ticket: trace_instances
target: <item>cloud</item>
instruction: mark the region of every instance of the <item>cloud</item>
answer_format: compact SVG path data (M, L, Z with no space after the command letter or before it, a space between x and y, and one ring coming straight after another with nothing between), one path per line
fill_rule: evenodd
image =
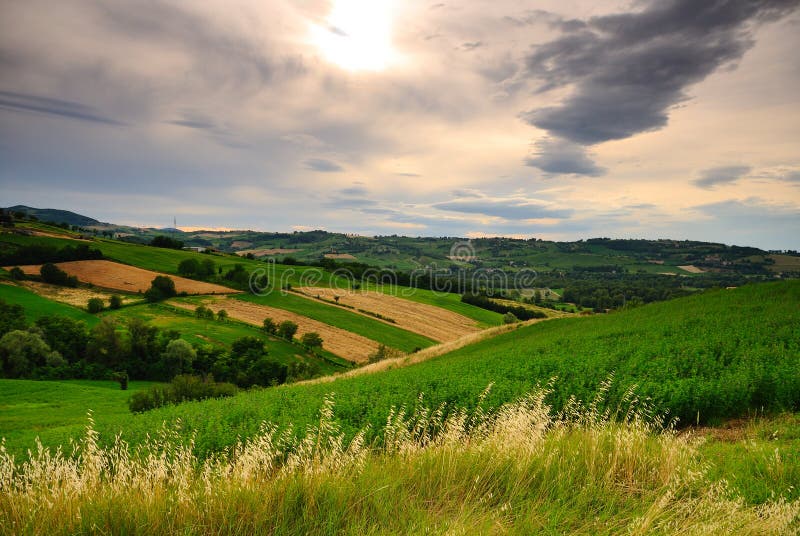
M723 166L704 170L698 178L692 181L693 184L704 189L711 189L720 184L727 184L734 183L750 172L752 168L749 166Z
M473 42L466 42L461 44L461 48L466 51L471 51L481 47L485 44L481 41L475 41Z
M364 196L368 194L368 189L362 186L355 185L355 186L344 188L339 190L338 193L342 195L349 196Z
M470 198L438 203L431 206L440 210L497 217L512 220L542 219L547 218L564 219L570 217L573 211L569 209L560 209L554 208L549 204L537 200L521 199L494 199L486 198L474 199Z
M306 169L312 170L312 171L329 173L340 172L344 171L344 168L335 162L326 159L318 158L310 158L304 161Z
M688 99L686 90L718 69L739 59L754 43L752 29L756 23L780 18L799 6L797 0L725 0L702 2L695 0L652 0L644 3L644 9L638 12L588 18L585 25L571 23L572 32L537 47L526 59L527 72L532 77L541 81L540 92L571 85L575 90L559 105L536 109L524 114L524 118L531 124L572 142L588 145L630 137L640 133L661 129L667 124L670 108Z
M570 174L590 176L595 177L604 175L607 170L598 166L588 157L584 148L579 145L565 140L545 138L537 141L534 145L536 152L524 161L527 166L538 168L547 173L554 174Z
M123 123L102 115L91 107L77 102L0 90L0 108L20 112L31 112L88 122L119 126Z
M796 171L791 171L786 173L786 175L784 175L783 180L789 182L800 183L800 170L794 170Z

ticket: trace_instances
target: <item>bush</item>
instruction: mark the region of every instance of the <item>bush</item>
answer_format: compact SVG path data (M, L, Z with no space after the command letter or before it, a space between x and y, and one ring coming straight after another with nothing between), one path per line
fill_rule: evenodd
M13 280L24 280L26 276L24 272L20 267L16 266L12 268L9 270L10 276Z
M170 384L154 386L146 390L135 392L128 401L129 408L133 413L137 413L157 408L169 404L175 404L187 401L200 400L211 398L228 397L235 395L237 391L236 386L229 383L217 383L210 377L203 378L191 375L179 375L174 378Z
M104 310L105 306L103 300L100 298L92 298L88 300L87 307L88 312L94 314L98 313Z
M209 308L203 305L199 305L195 310L195 314L196 318L200 319L213 320L214 318L214 312Z
M78 281L75 276L70 276L57 266L51 263L46 263L40 267L40 273L42 280L46 283L63 286L72 287L77 287Z
M111 309L119 309L122 305L122 298L118 295L112 295L110 299L110 301L109 305Z
M497 312L501 314L512 313L518 320L526 320L542 318L548 318L544 312L530 309L520 306L510 306L495 302L485 295L480 294L467 293L461 296L461 301L481 308Z
M509 312L503 316L503 320L504 324L512 324L517 323L520 321L519 320L513 313Z

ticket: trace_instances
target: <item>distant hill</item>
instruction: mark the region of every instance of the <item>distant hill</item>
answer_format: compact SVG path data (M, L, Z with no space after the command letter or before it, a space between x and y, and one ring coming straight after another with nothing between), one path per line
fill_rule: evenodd
M40 220L45 222L64 223L71 225L82 226L82 227L101 224L98 220L66 210L54 209L47 208L43 209L30 207L22 205L10 207L4 210L12 212L21 212L30 216L34 216Z

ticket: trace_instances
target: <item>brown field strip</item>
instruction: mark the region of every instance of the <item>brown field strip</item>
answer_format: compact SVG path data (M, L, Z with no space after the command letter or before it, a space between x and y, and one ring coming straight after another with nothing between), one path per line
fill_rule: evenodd
M361 309L393 319L395 323L387 322L401 328L427 337L438 342L444 342L454 340L466 335L480 331L474 320L454 312L438 307L416 302L374 291L362 291L340 290L328 288L306 287L297 289L299 294L313 300L318 296L326 300L333 301L335 296L339 296L339 303L355 307L354 313Z
M79 281L92 284L99 287L133 293L146 291L155 277L159 275L166 275L174 281L177 292L185 292L189 294L222 294L237 293L238 291L218 285L188 279L173 275L160 273L105 260L86 260L57 263L57 266L70 275L77 277ZM27 265L19 267L28 275L39 275L41 265Z
M288 320L294 322L298 325L297 338L308 332L317 332L323 340L323 348L343 358L359 363L367 362L370 355L377 351L379 343L359 335L285 310L224 297L210 297L204 300L204 304L215 312L224 309L230 317L259 327L263 326L263 320L268 317L273 319L277 323ZM178 301L170 301L168 304L188 310L194 310L196 305Z
M101 298L107 307L113 293L96 289L82 288L73 288L47 284L33 281L23 281L20 285L45 298L81 308L86 309L89 298ZM123 304L134 303L140 301L144 301L142 297L120 294Z

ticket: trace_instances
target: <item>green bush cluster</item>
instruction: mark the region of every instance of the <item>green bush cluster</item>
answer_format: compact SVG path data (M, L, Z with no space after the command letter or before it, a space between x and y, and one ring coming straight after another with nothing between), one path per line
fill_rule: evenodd
M237 390L236 386L229 383L217 383L210 377L202 377L191 375L177 375L169 384L152 386L149 389L135 392L128 401L129 409L134 413L139 413L170 404L177 404L182 402L212 398L230 397L236 394Z

